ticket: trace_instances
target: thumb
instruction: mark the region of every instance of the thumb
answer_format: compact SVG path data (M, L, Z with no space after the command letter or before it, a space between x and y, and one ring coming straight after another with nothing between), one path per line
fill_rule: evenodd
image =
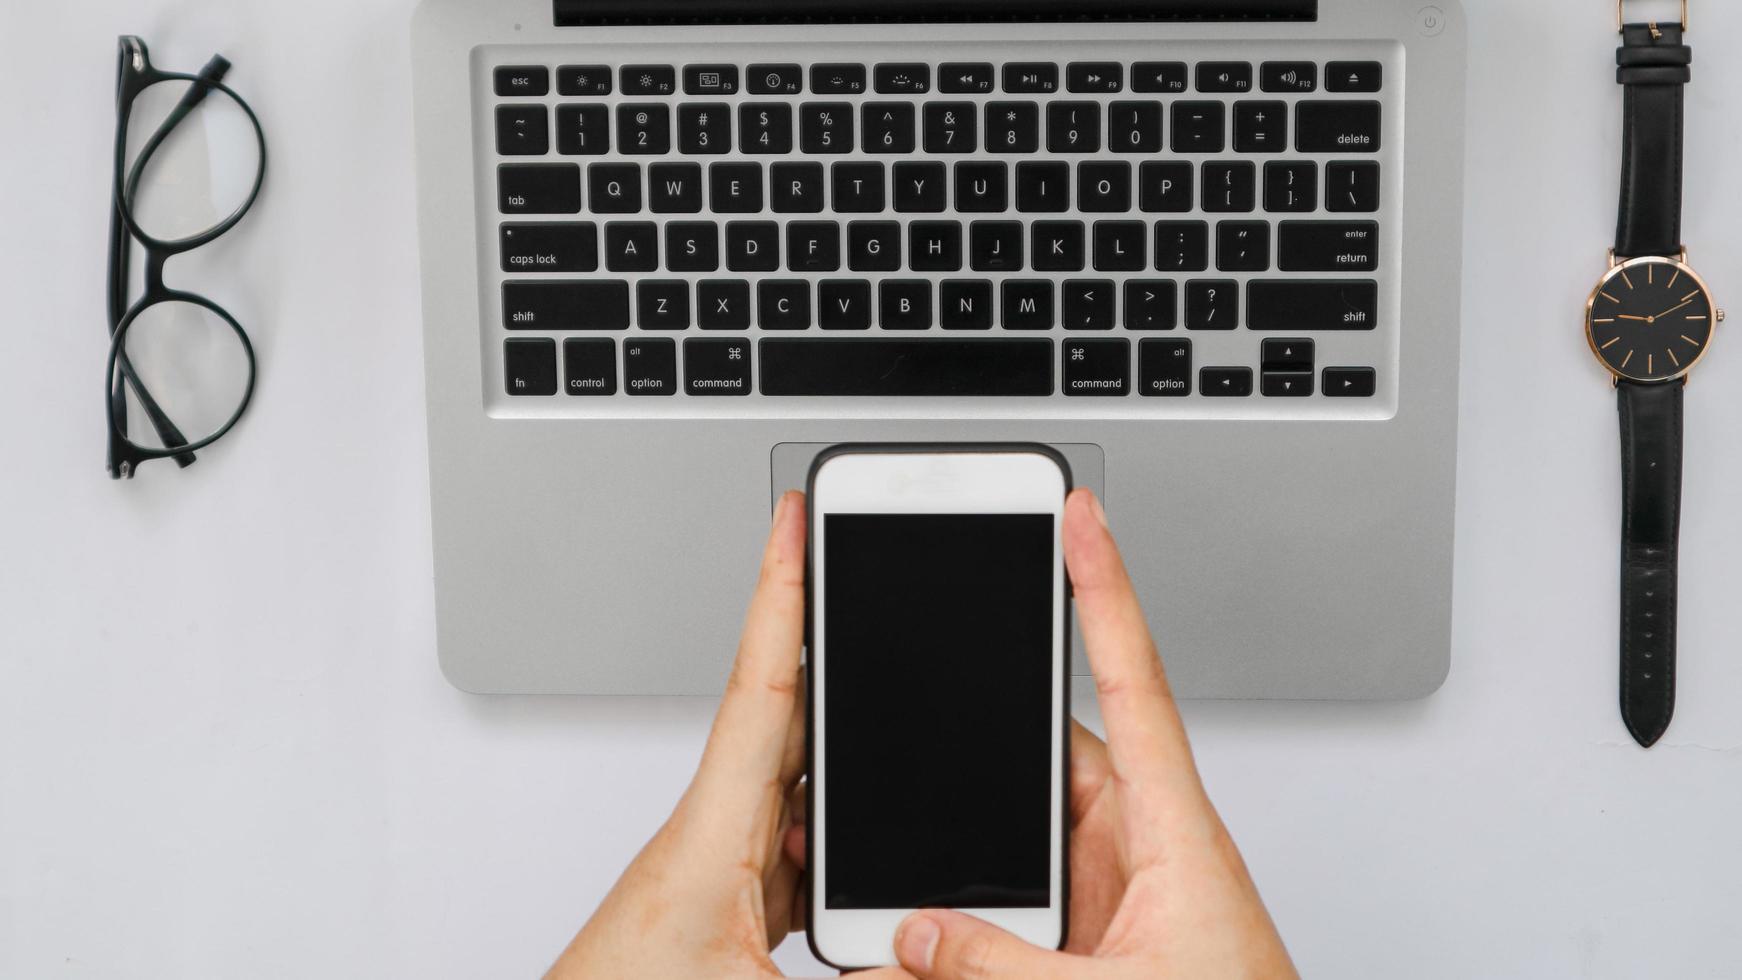
M896 932L895 950L901 965L921 980L977 980L1057 977L1066 972L1069 956L1034 946L997 927L967 915L949 910L926 910L908 917Z

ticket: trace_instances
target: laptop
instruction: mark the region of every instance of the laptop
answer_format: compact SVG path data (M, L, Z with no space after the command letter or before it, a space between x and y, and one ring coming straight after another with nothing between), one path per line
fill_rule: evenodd
M448 679L467 692L714 696L730 666L774 498L802 484L814 455L839 442L1045 441L1066 454L1076 483L1101 493L1181 697L1237 699L1403 699L1432 693L1449 670L1458 371L1465 38L1458 4L1355 0L423 0L412 32L438 659Z

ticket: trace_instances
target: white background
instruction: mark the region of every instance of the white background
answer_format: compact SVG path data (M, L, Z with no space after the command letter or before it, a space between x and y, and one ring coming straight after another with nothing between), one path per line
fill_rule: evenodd
M714 707L710 700L479 698L449 688L434 664L408 65L410 0L0 0L0 787L0 977L507 977L536 975L582 922L685 785ZM1733 977L1742 893L1742 656L1734 630L1742 538L1736 420L1742 417L1742 350L1721 342L1689 388L1679 711L1667 738L1649 753L1631 744L1615 712L1618 451L1612 391L1584 346L1578 318L1614 230L1620 107L1608 0L1471 0L1463 400L1454 666L1444 690L1419 704L1191 704L1186 713L1205 776L1303 970L1324 977ZM170 281L208 292L248 323L265 365L255 407L239 432L186 473L158 462L124 486L104 477L100 381L115 35L142 33L161 66L194 71L216 49L268 125L274 164L263 202L223 247L171 264ZM1688 243L1720 297L1742 307L1742 128L1742 4L1694 1L1695 82L1688 94ZM781 962L807 966L799 941Z

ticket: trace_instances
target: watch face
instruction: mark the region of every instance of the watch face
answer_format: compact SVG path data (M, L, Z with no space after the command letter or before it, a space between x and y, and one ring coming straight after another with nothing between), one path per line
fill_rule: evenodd
M1599 285L1588 306L1587 329L1590 346L1611 372L1622 378L1644 382L1667 381L1684 375L1703 354L1712 335L1716 309L1704 284L1692 270L1679 262L1660 258L1640 258L1615 266Z

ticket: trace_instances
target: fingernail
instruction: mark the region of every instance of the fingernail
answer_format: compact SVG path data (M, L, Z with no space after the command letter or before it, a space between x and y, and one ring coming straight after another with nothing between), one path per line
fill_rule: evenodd
M938 944L941 937L941 931L935 922L927 917L920 915L909 918L901 929L897 939L897 953L901 962L922 971L928 972L932 969Z
M772 525L778 526L781 522L790 504L790 494L782 494L776 503L771 522Z
M1109 524L1107 516L1099 497L1091 492L1090 497L1092 513L1104 528L1109 528Z

